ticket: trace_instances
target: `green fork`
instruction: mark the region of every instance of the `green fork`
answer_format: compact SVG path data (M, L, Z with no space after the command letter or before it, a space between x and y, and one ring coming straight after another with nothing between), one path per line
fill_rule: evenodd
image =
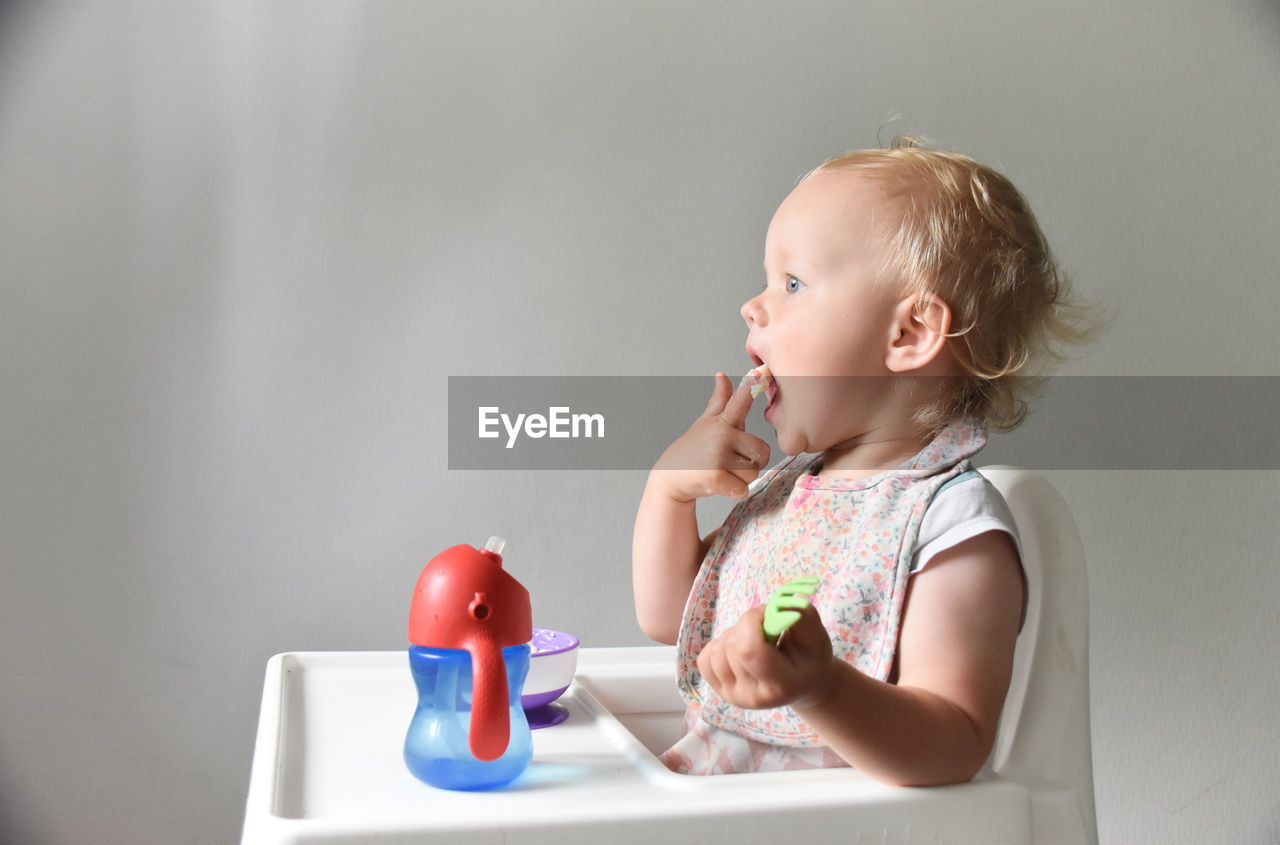
M777 644L782 634L799 620L801 615L800 610L809 605L809 601L803 597L815 594L820 578L809 576L794 579L772 593L766 605L763 623L763 630L766 641L773 645Z

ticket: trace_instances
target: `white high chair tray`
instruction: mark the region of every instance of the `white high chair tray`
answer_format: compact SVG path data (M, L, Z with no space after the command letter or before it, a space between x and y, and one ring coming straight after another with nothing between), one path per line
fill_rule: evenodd
M926 790L888 787L848 769L704 777L671 774L654 755L679 736L682 704L675 690L672 648L581 649L576 681L559 701L570 709L565 723L533 732L534 757L527 771L505 788L467 793L437 789L415 780L401 759L404 736L417 701L406 652L287 653L273 657L268 664L243 832L243 843L353 843L370 841L405 843L616 843L764 841L800 838L811 841L988 843L1030 841L1036 795L1024 785L990 777L980 782Z

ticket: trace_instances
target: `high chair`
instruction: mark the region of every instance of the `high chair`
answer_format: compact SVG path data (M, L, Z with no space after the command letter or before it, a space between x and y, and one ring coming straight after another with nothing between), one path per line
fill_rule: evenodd
M1028 590L1027 618L1017 641L1013 673L989 767L996 777L1028 785L1033 797L1033 843L1097 843L1092 770L1088 658L1088 584L1083 549L1076 525L1065 501L1046 479L1031 471L1009 466L990 466L980 470L1005 497L1019 530Z
M243 832L243 843L360 843L372 840L402 843L552 843L755 842L798 838L808 842L1097 845L1092 779L1087 659L1088 593L1081 542L1067 505L1045 478L1010 466L981 470L1006 498L1019 529L1029 591L1027 617L1017 642L1013 675L996 742L986 767L970 783L928 788L898 788L881 784L850 768L701 777L673 774L656 757L681 734L683 704L676 690L673 647L582 648L574 683L560 700L571 712L566 722L534 733L534 758L528 770L507 787L482 793L432 789L411 777L400 755L416 698L405 652L293 653L274 656L268 665Z
M849 796L831 816L810 811L801 829L816 841L860 842L1033 843L1037 845L1097 845L1092 769L1087 649L1088 593L1083 547L1067 503L1043 476L1014 466L990 466L980 471L1005 497L1018 528L1028 590L1026 618L1016 644L1013 671L993 750L985 766L969 784L922 789L897 789L880 785L854 790L855 773L848 770L737 775L695 778L666 774L705 786L748 791L755 781L769 780L773 789L818 790L843 777ZM603 698L630 732L638 736L649 750L660 753L680 736L682 725L665 711L680 710L678 696L651 705L648 712L631 712L622 688L613 691L609 670L582 667L579 681Z

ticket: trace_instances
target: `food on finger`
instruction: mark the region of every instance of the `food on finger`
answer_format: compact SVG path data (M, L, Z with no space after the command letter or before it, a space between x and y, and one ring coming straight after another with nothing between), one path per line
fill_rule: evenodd
M744 377L744 383L750 383L750 394L753 399L757 398L761 393L767 391L772 382L772 375L766 364L761 364L748 372Z

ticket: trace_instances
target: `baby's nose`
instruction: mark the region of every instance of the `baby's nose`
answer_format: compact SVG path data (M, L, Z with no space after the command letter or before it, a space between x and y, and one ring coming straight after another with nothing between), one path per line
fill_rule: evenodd
M760 300L762 296L758 295L744 303L740 310L741 315L749 327L763 325L766 321L765 313Z

